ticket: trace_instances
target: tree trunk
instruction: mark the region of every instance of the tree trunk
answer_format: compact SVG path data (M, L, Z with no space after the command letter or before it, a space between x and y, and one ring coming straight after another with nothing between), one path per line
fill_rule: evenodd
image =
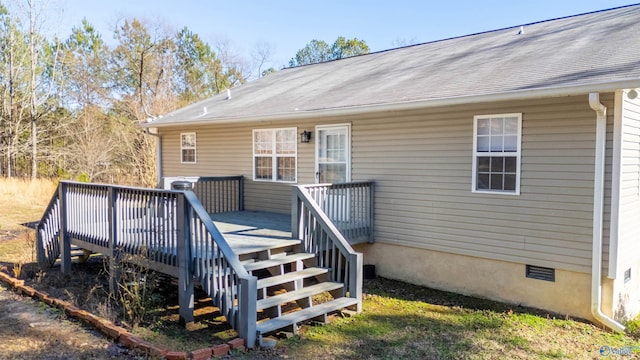
M14 73L14 45L13 32L9 31L9 44L8 49L9 65L8 63L9 71L9 101L8 124L7 128L9 133L7 139L7 155L6 153L7 160L6 177L11 178L13 174L12 154L13 150L13 129L15 118L15 111L14 109L15 99L14 82L15 84Z
M31 159L31 179L37 179L37 166L38 162L37 155L37 127L36 120L37 116L36 99L36 69L37 61L35 47L35 0L30 0L29 2L30 10L29 8L30 16L30 33L29 37L30 39L31 71L31 86L30 93L31 91L30 108L31 130L31 139L32 145L31 150L32 154Z

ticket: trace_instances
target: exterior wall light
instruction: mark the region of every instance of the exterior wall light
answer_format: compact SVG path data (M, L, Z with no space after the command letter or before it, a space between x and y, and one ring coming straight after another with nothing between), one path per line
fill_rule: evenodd
M300 142L303 143L309 143L311 140L312 133L306 130L301 133L300 134Z

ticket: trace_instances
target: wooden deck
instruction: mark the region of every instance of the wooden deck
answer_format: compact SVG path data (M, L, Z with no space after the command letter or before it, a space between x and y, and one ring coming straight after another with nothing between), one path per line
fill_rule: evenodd
M109 260L112 288L117 290L116 277L121 261L139 263L151 269L177 277L180 320L185 323L193 321L194 284L198 283L250 348L265 334L290 325L295 330L300 322L319 317L346 307L361 312L362 282L362 255L351 248L350 242L370 241L373 229L372 216L372 182L292 187L292 215L243 210L242 176L207 179L195 184L194 191L176 191L127 187L114 185L60 182L37 227L37 252L39 265L46 267L59 261L62 273L71 274L71 245L105 255ZM295 301L302 309L294 315L282 313L282 306ZM327 293L334 299L317 304L314 295ZM269 317L257 319L258 312ZM325 211L338 217L331 218Z
M294 240L291 236L290 215L258 211L237 211L235 212L230 212L211 214L211 218L216 226L224 236L234 252L240 255L260 252L275 247L281 247L297 245L300 240Z

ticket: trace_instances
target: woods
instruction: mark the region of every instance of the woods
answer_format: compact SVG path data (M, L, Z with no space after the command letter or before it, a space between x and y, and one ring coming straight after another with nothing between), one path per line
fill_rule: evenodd
M123 18L117 24L112 35L115 44L108 44L87 19L74 26L66 38L47 39L39 29L43 18L47 15L38 1L31 0L12 7L0 3L0 174L4 177L44 177L155 186L155 138L146 134L137 124L245 82L251 75L245 62L229 55L229 43L211 45L186 27L176 31L165 24L153 23L138 18Z
M113 34L100 34L87 18L72 27L68 36L52 38L45 36L43 22L56 14L47 13L45 0L27 0L5 3L0 0L0 177L55 178L149 186L156 186L155 151L156 138L145 133L138 124L245 82L275 72L273 67L266 68L274 51L267 41L256 42L249 61L236 54L228 38L218 38L211 44L185 26L177 30L159 20L151 21L130 17L122 18L115 24ZM365 41L340 37L331 46L320 40L312 40L291 59L290 67L368 53L369 49Z

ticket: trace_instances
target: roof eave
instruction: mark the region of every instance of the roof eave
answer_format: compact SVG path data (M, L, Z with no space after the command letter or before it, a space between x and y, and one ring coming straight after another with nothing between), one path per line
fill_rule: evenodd
M593 92L606 92L640 87L640 78L629 79L606 82L556 87L548 87L532 89L519 90L497 93L422 100L393 103L322 109L253 116L223 117L210 119L180 120L157 123L153 121L139 125L145 128L158 128L165 127L219 124L268 121L277 121L354 115L390 111L414 110L424 108L503 101L526 100L541 98L557 97L587 94Z

